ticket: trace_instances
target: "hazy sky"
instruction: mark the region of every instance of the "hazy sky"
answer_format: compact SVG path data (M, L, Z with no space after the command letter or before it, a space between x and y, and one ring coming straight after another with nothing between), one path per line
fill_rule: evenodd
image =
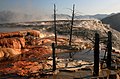
M99 14L97 13L102 14L109 13L107 14L113 13L120 12L120 0L0 0L0 11L6 10L10 10L19 12L28 13L44 14L53 14L53 4L56 4L57 8L57 13L70 14L71 14L71 11L67 8L72 8L72 5L75 4L75 8L77 13L80 14Z

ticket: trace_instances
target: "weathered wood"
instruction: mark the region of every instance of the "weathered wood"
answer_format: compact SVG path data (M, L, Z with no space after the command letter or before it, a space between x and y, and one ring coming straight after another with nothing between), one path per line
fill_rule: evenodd
M53 54L52 52L53 58L53 71L57 70L56 69L56 65L55 56L55 45L56 44L52 43L52 50Z
M99 34L97 32L95 35L95 39L94 52L94 70L93 74L94 76L98 76L99 74Z
M107 50L108 48L107 52L108 50L107 57L107 68L110 69L111 67L111 58L112 46L112 34L109 30L108 35L108 39Z

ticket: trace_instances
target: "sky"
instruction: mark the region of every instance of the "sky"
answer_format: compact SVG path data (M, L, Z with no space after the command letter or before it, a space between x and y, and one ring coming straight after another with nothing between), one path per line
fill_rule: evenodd
M44 14L45 15L49 14L53 14L53 5L56 4L57 8L57 13L60 14L67 14L71 15L71 10L69 9L72 9L72 5L75 4L75 10L76 14L81 15L79 14L86 15L102 14L108 14L120 12L120 0L0 0L0 11L8 10L13 11L25 13L38 14L42 14L40 15Z

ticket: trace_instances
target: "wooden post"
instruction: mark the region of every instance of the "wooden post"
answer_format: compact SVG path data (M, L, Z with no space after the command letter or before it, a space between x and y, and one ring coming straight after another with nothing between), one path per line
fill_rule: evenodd
M52 43L52 49L53 61L53 71L57 70L56 69L56 65L55 56L55 45L56 44Z
M56 5L54 3L54 27L55 39L55 43L57 46L57 37L56 24Z
M69 44L71 47L72 37L72 31L74 18L74 13L75 3L73 6L72 18L70 31L70 37ZM72 57L71 53L70 52L69 55L71 59Z
M107 57L107 68L110 69L111 67L111 58L112 46L112 34L109 30L108 32L108 39L107 50L108 48L107 52L108 50Z
M95 35L95 39L94 52L94 69L93 76L98 76L99 74L99 34L97 32Z

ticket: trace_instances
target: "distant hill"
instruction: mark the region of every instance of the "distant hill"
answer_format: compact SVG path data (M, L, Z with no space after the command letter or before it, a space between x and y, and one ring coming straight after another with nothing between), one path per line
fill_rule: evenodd
M107 17L109 15L105 14L97 14L95 15L81 15L75 16L75 19L99 19L100 20ZM71 19L71 15L65 14L56 14L57 19L68 19L66 20ZM54 16L53 14L51 18L55 17Z
M4 23L19 22L31 21L35 21L39 20L37 21L42 20L50 20L48 19L53 20L54 16L52 13L52 15L48 14L50 15L42 15L38 14L40 15L34 14L27 14L11 11L0 11L0 23ZM75 14L75 19L99 19L100 20L108 16L107 14L97 14L95 15L82 15L76 16ZM65 14L56 14L56 19L59 20L70 20L71 19L71 15Z
M120 13L116 13L118 14L114 14L103 19L101 21L106 24L110 24L111 28L116 29L114 30L120 31Z
M66 19L68 20L71 19L71 16L67 14L56 14L56 18L57 20ZM51 18L54 18L54 16L53 14Z
M100 20L108 16L107 14L98 14L94 15L82 15L76 16L74 17L78 19L82 19L86 18L93 19L94 18L95 19L99 19Z

